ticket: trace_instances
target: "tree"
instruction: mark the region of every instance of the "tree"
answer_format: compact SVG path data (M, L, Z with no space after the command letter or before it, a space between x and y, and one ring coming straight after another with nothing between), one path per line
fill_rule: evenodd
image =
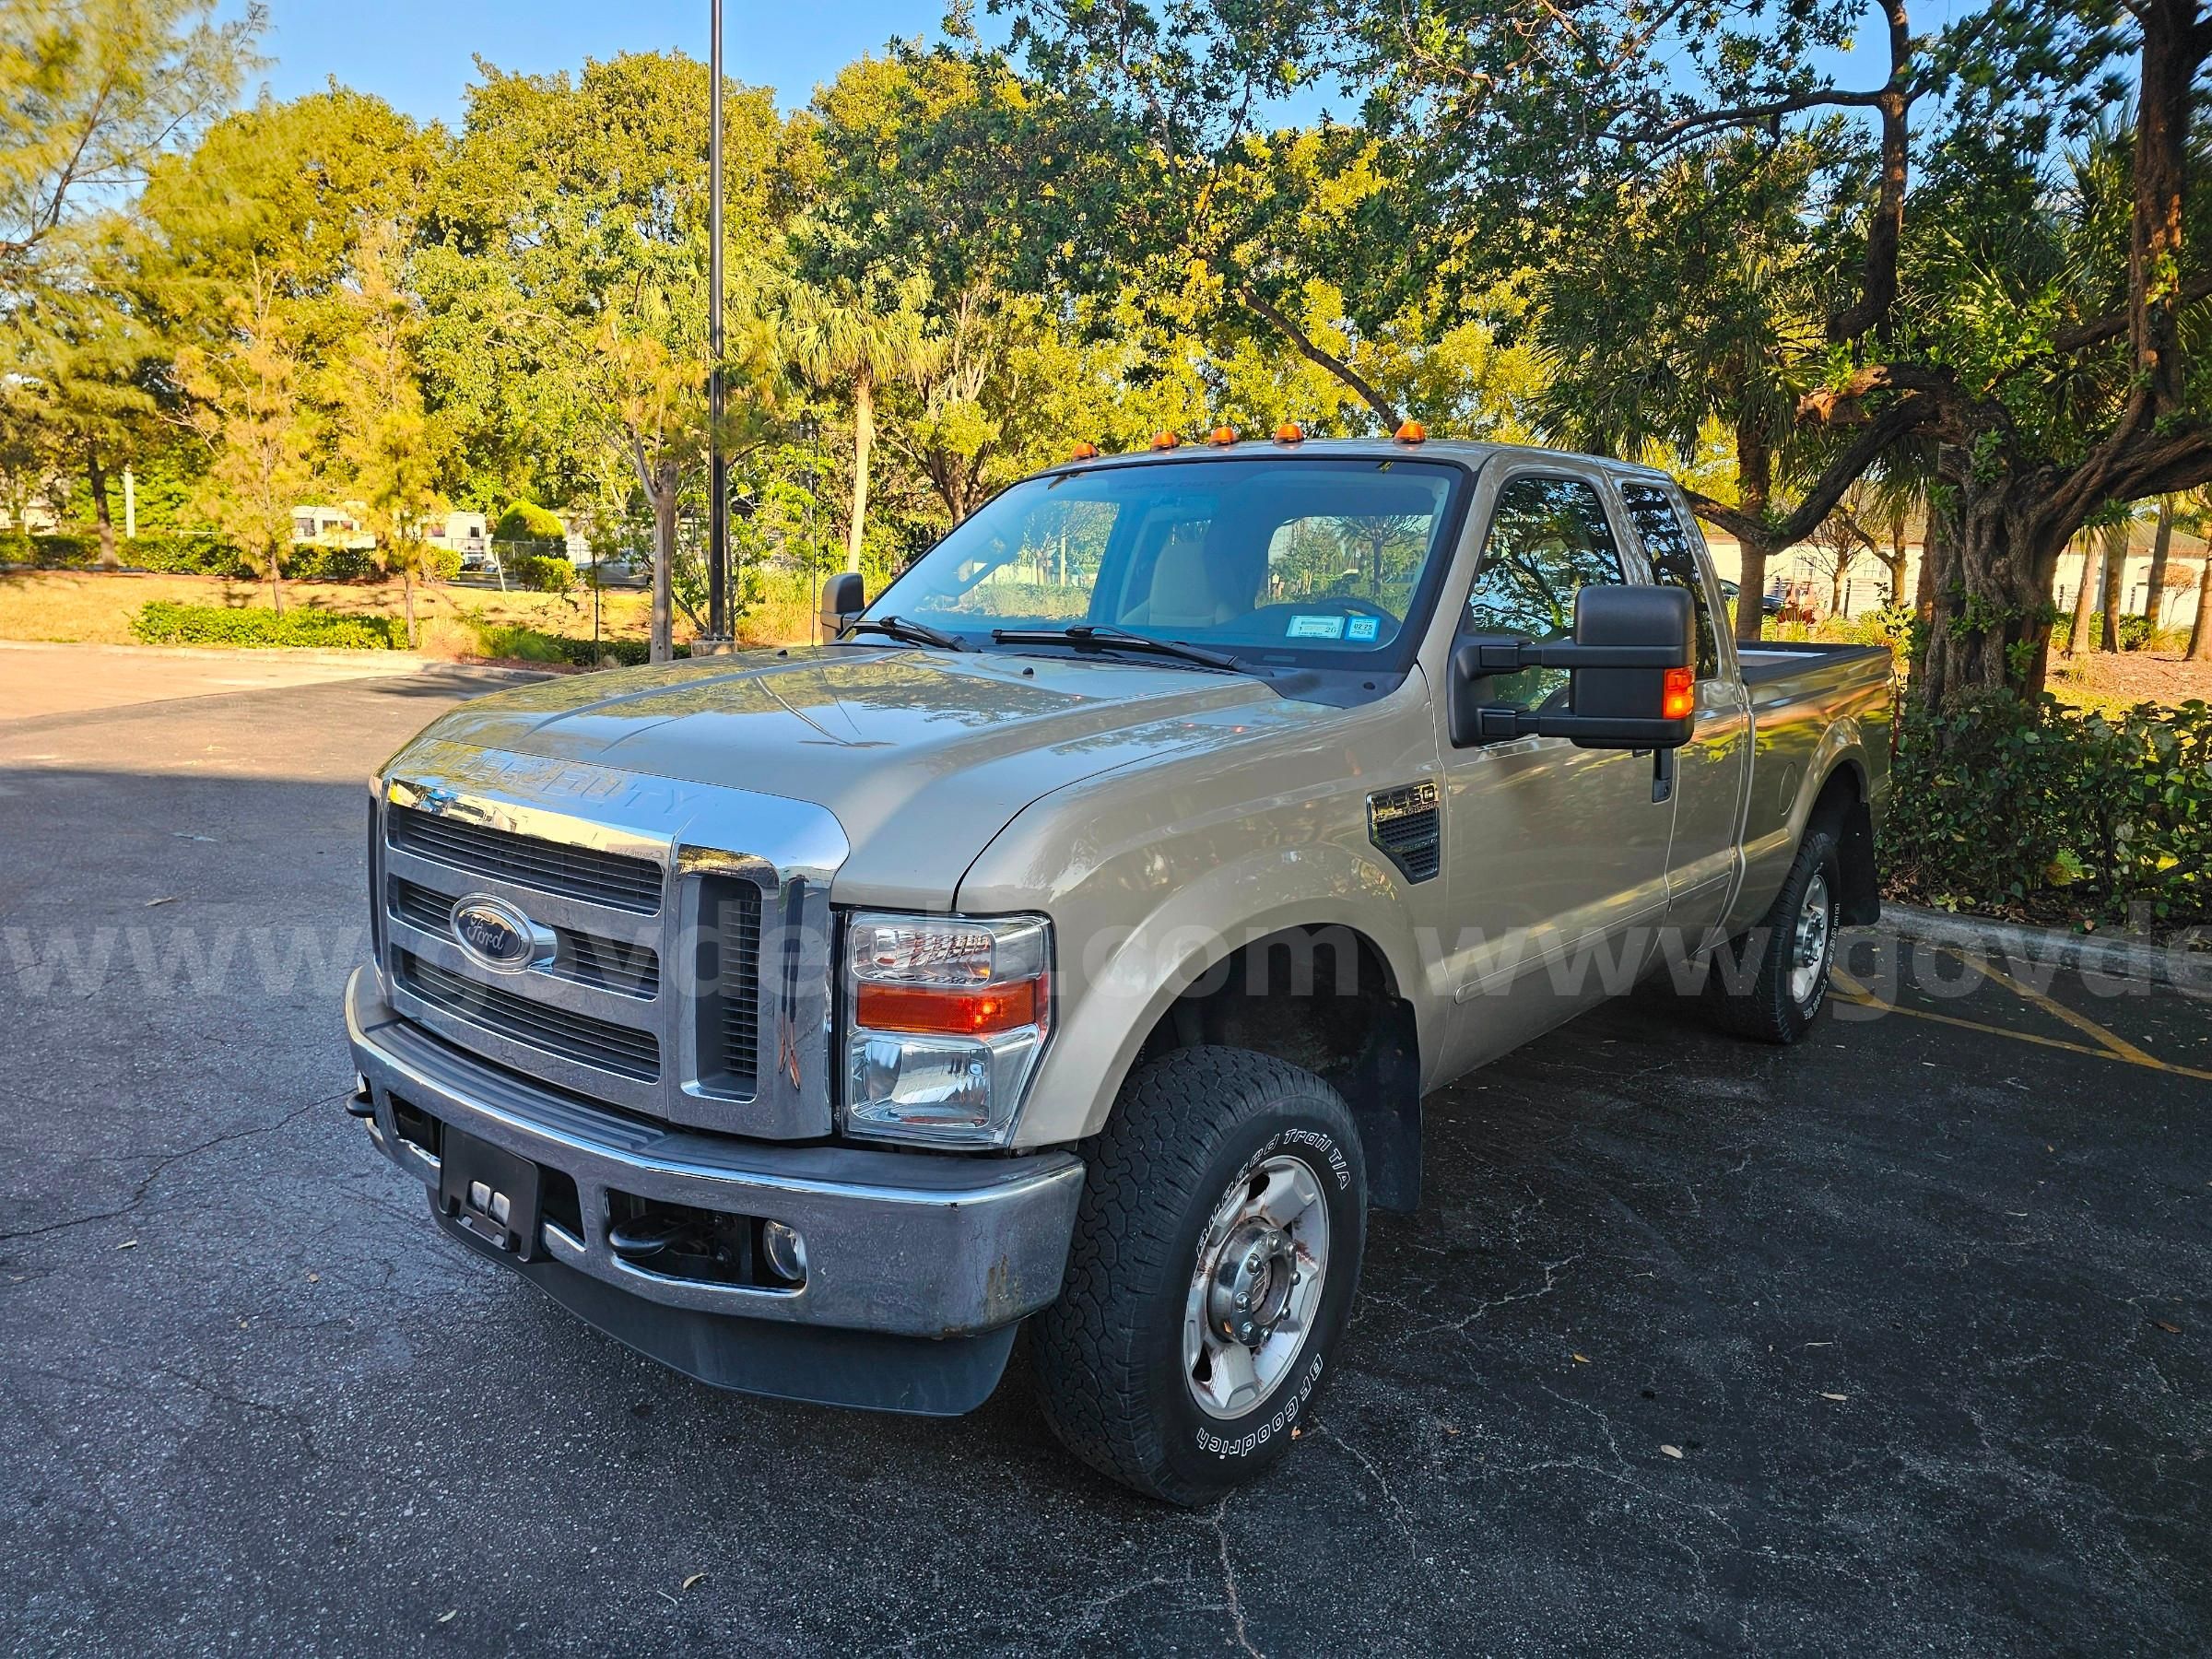
M351 294L356 324L351 346L335 369L340 452L385 569L401 576L405 622L410 647L416 641L415 584L429 548L423 534L429 519L446 507L439 485L446 456L445 435L426 411L416 349L420 324L415 303L397 282L398 232L390 228L371 231L363 241L359 286Z
M2070 657L2081 655L2095 649L2089 628L2094 596L2099 584L2098 570L2104 551L2100 538L2086 533L2076 537L2082 560L2081 575L2076 592L2074 606L2068 631L2066 655Z
M2147 576L2144 615L2154 632L2162 623L2162 595L2172 584L2169 582L2171 543L2175 516L2175 496L2170 492L2159 497L2156 524Z
M2131 520L2123 519L2105 527L2102 533L2102 580L2100 600L2101 650L2116 655L2122 648L2118 629L2131 525Z
M1398 122L1438 208L1430 217L1455 258L1488 241L1519 253L1535 200L1548 201L1583 178L1637 181L1672 152L1719 133L1779 134L1829 111L1866 123L1865 159L1829 169L1824 189L1857 204L1836 268L1853 273L1847 296L1824 320L1819 384L1798 401L1797 417L1838 446L1778 530L1803 534L1892 445L1909 436L1936 442L1942 559L1922 693L1938 701L1982 687L2037 690L2049 638L2051 577L2060 548L2102 508L2212 477L2212 434L2192 374L2194 307L2212 294L2212 277L2192 263L2203 213L2191 91L2212 41L2195 0L2146 0L2124 10L2097 5L1973 7L1932 33L1915 34L1905 0L1882 0L1888 73L1877 87L1837 87L1820 55L1846 46L1859 21L1853 8L1770 8L1747 0L1690 11L1626 0L1563 11L1540 4L1344 0L1336 9L1336 61L1375 90L1369 119ZM2132 64L2138 97L2125 131L2098 131ZM2062 148L2070 169L2045 165Z
M945 346L931 331L923 306L925 293L916 279L894 287L879 282L842 284L829 292L805 284L787 289L782 318L782 348L801 374L816 384L842 390L852 407L853 458L846 570L860 571L875 435L877 395L883 384L920 380L946 359Z
M1828 580L1830 590L1829 615L1839 616L1844 612L1851 569L1866 545L1862 531L1841 509L1822 522L1806 539L1812 566Z
M207 445L211 458L199 500L202 512L266 571L276 612L283 611L282 568L292 544L293 511L315 482L316 429L304 390L312 370L302 359L275 278L257 272L245 290L232 297L229 335L214 348L190 344L179 352L174 372L186 401L180 418Z
M653 658L671 656L678 498L706 449L706 196L703 145L709 89L705 67L679 54L636 54L587 64L581 77L510 75L482 65L461 135L445 163L415 266L429 312L424 355L471 467L508 488L532 482L550 502L595 489L601 457L610 454L635 476L654 520ZM791 140L766 91L739 88L725 99L725 259L734 302L725 366L730 394L725 442L735 449L759 440L776 395L773 344L757 301L789 206L784 167Z

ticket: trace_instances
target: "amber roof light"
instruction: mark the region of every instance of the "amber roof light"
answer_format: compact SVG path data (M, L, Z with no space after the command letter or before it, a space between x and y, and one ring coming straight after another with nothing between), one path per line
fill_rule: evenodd
M1155 433L1150 441L1150 448L1156 451L1165 451L1171 450L1179 446L1181 442L1180 437L1172 431L1164 429Z
M1068 457L1069 461L1079 461L1097 458L1100 452L1096 444L1087 441L1079 441L1073 446Z
M1285 421L1277 428L1274 435L1276 442L1287 444L1295 444L1302 441L1305 435L1300 426L1294 422Z
M1233 428L1225 424L1213 429L1209 441L1215 446L1226 446L1235 444L1239 436Z
M1426 428L1418 420L1407 419L1397 428L1394 436L1397 441L1409 444L1419 444L1427 439Z

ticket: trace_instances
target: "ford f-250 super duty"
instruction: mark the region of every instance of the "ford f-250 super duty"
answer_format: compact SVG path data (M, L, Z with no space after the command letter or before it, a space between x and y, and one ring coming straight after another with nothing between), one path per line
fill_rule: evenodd
M543 682L470 702L437 720L376 778L369 830L374 955L346 994L362 1116L378 1148L427 1186L440 1222L629 1345L712 1384L855 1406L957 1414L990 1394L1026 1321L1046 1418L1073 1453L1133 1488L1191 1503L1265 1468L1335 1362L1358 1281L1368 1208L1417 1203L1424 1094L1667 964L1726 1025L1774 1043L1794 1041L1823 1006L1834 928L1877 917L1873 841L1888 783L1890 664L1881 650L1737 646L1686 500L1662 473L1562 453L1437 441L1300 441L1283 440L1077 459L1006 489L864 607L856 576L825 586L826 644Z

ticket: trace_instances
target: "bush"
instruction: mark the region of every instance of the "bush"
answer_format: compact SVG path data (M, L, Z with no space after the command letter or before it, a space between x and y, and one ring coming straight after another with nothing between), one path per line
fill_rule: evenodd
M2138 651L2149 649L2176 648L2171 641L2176 633L2185 641L2185 630L2168 630L2162 635L2153 629L2148 618L2130 613L2120 618L2119 641L2122 651ZM2072 620L2070 615L2059 617L2053 628L2051 648L2055 653L2065 653L2071 648ZM2091 645L2100 649L2103 634L2103 612L2096 611L2088 619L2086 637Z
M2033 706L2000 692L1936 716L1908 708L1901 725L1892 798L1882 834L1882 863L1894 893L1938 906L2030 916L2177 925L2212 920L2212 707L2194 700L2171 710L2144 703L2115 718L2073 710L2047 695Z
M559 517L543 507L525 500L517 500L501 513L492 527L490 538L495 541L565 541L566 530Z
M385 650L406 648L405 624L398 618L352 617L303 608L278 615L272 609L257 607L228 608L155 600L141 606L130 622L133 635L145 643L234 647L277 647Z
M431 547L425 550L421 561L421 572L426 579L440 582L450 582L458 577L462 569L462 554L456 549L441 547Z
M572 591L578 582L574 568L566 558L507 554L502 556L501 566L510 583L529 590L563 595Z

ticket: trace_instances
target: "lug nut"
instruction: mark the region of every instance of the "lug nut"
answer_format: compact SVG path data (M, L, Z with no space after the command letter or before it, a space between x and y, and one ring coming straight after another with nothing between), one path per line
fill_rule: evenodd
M1235 1305L1240 1309L1243 1309L1249 1306L1249 1299L1246 1294L1239 1293L1235 1299Z

